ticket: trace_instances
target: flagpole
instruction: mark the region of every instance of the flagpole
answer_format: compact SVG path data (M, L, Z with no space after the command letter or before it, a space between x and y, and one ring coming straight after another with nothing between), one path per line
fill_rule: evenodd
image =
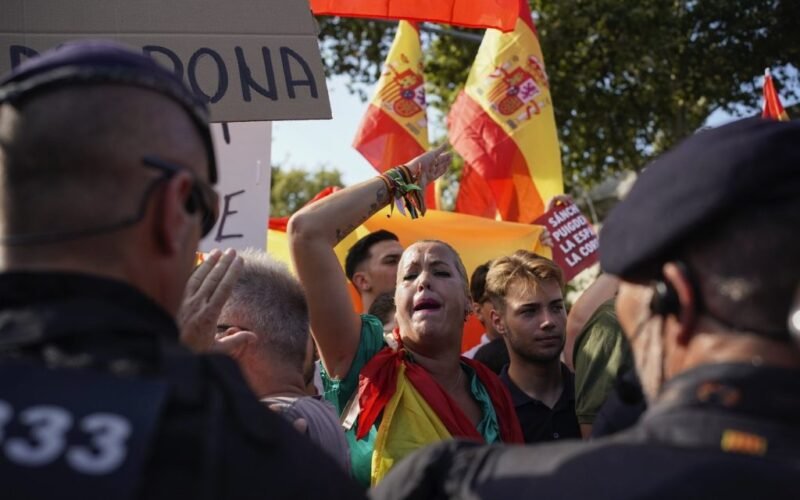
M483 36L482 34L471 33L450 28L449 29L441 28L430 23L423 23L419 25L420 31L453 37L454 38L479 44L482 42ZM396 21L380 19L369 19L369 21L397 26L398 22Z
M420 26L421 31L448 36L462 40L480 44L484 36L482 35L451 29L446 29L426 23Z

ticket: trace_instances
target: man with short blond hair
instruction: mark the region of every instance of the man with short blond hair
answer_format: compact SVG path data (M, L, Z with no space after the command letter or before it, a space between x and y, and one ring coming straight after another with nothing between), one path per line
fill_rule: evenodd
M494 306L491 316L494 327L505 340L510 360L509 364L502 369L500 377L510 392L527 443L581 437L574 407L574 376L560 360L565 340L566 316L563 294L564 285L562 272L554 262L528 251L520 250L513 254L496 260L492 265L486 277L486 291Z

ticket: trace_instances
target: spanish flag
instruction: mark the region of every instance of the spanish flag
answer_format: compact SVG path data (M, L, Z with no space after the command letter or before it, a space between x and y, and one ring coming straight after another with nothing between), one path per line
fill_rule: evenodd
M314 15L334 15L348 17L355 17L423 21L435 22L474 28L494 28L506 31L513 31L518 13L517 0L346 0L311 0L310 5Z
M424 67L418 27L412 22L400 21L396 35L387 57L376 91L356 134L353 145L377 171L383 172L395 166L405 163L428 150L429 146L423 71ZM435 209L439 207L436 187L432 184L426 192L426 207Z
M394 330L393 339L394 347L385 347L364 366L359 374L357 398L361 410L357 422L356 439L363 439L381 417L372 458L371 485L377 484L395 464L411 453L425 446L454 437L484 442L483 437L450 394L418 363L409 362L398 331ZM488 393L498 424L501 442L522 444L524 439L510 394L498 377L480 362L461 357L461 362L471 367Z
M763 88L764 102L762 114L762 118L771 119L781 121L788 121L789 118L781 103L780 98L775 88L772 76L769 69L765 69L765 74Z
M562 168L553 108L543 57L527 0L519 0L519 15L514 32L506 33L491 29L487 30L477 55L464 90L455 101L448 116L450 142L465 161L463 190L459 194L457 206L466 213L481 215L492 209L486 202L472 197L469 193L481 189L481 179L493 197L496 213L502 220L531 223L544 212L546 200L563 192Z

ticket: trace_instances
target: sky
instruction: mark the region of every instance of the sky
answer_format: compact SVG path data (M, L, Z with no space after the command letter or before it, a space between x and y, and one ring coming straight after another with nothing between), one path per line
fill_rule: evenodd
M328 79L328 88L332 110L333 120L290 121L274 122L272 133L272 163L287 168L295 167L310 171L326 168L335 168L342 172L342 179L345 185L349 185L360 182L376 175L376 171L351 145L361 119L367 108L369 102L362 102L357 95L349 93L346 87L346 77L338 76ZM371 95L374 90L374 86L365 88L367 95Z

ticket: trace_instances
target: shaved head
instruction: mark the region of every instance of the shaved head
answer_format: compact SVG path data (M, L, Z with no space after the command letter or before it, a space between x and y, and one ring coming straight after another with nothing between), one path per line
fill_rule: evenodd
M157 155L191 169L200 179L208 179L208 165L203 144L195 126L184 110L172 100L153 91L122 85L84 85L64 87L12 105L0 105L0 199L3 207L0 223L3 236L78 231L109 225L137 215L145 208L147 189L160 174L142 164L142 156Z

